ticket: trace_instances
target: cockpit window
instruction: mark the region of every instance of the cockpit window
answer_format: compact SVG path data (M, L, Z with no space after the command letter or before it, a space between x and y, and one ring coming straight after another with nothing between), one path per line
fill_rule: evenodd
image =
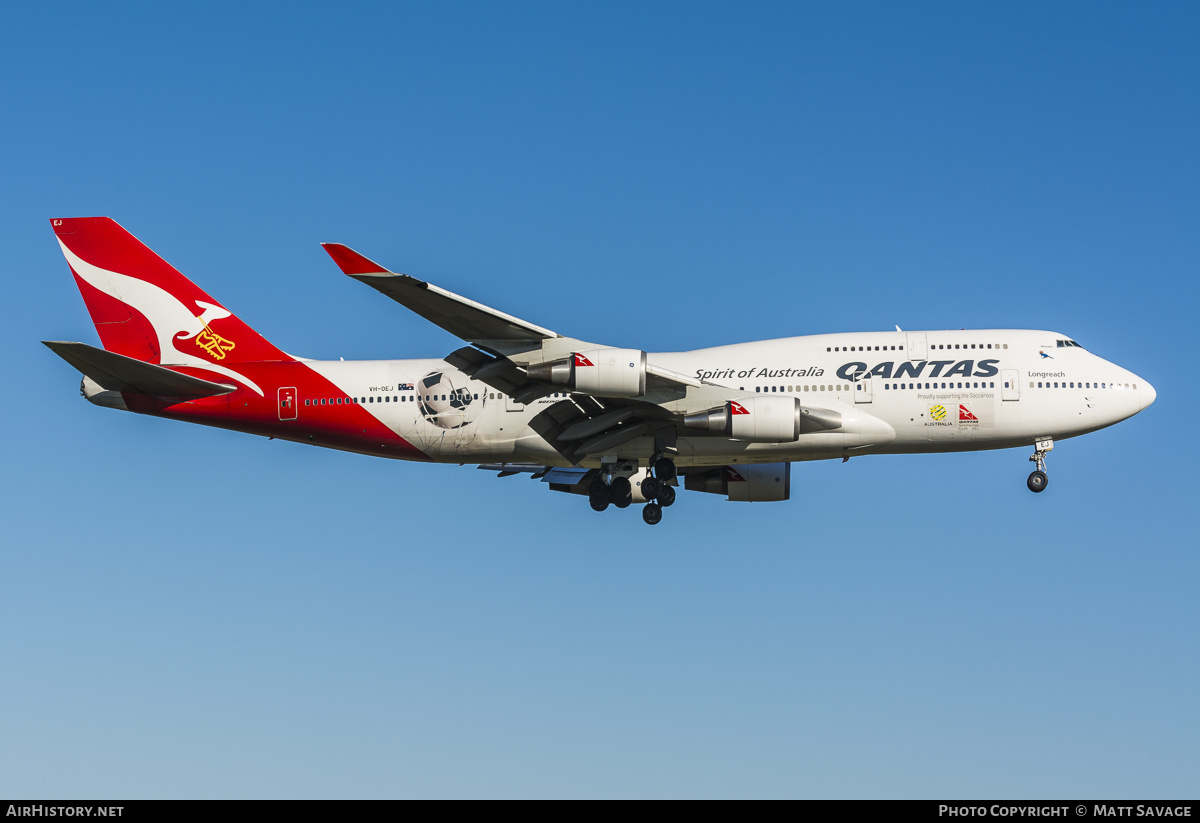
M1066 340L1060 339L1056 341L1056 345L1058 348L1069 347L1075 347L1084 348L1079 344L1072 340Z

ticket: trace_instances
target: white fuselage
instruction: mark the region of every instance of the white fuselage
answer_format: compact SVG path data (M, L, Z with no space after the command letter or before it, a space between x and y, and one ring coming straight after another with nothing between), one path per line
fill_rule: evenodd
M967 330L922 332L874 332L814 335L648 355L649 364L750 397L769 395L799 397L803 405L840 413L843 423L837 430L802 434L795 443L750 443L719 436L681 434L676 444L679 466L800 461L866 454L959 451L1013 447L1076 436L1114 424L1149 406L1156 391L1142 378L1077 346L1061 333L1026 330ZM438 359L381 361L303 361L404 439L438 462L469 463L521 461L565 466L568 461L529 424L544 410L571 397L568 390L522 405ZM598 467L603 459L638 459L653 451L649 438L641 436L581 462ZM302 399L301 418L321 414ZM680 411L665 395L660 404L672 411ZM644 401L660 402L651 392Z

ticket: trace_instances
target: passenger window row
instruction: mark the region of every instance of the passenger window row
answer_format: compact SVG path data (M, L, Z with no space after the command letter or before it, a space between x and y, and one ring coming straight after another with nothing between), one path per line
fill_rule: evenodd
M1036 388L1083 388L1116 389L1120 388L1131 389L1138 389L1137 384L1097 382L1081 382L1059 381L1049 382L1051 381L1037 381ZM1030 381L1029 388L1035 388L1034 381Z
M976 382L908 383L883 383L883 390L910 390L960 388L995 388L995 382ZM800 385L792 386L781 386L755 387L756 393L795 393L813 391L849 391L851 387L847 385Z
M1008 349L1008 344L985 344L981 343L957 344L930 344L929 350L961 349ZM898 351L905 351L905 346L883 346L843 346L827 347L826 352Z
M983 382L957 382L927 383L924 384L918 383L883 384L884 390L922 389L973 388L994 388L996 383L985 381Z
M305 406L357 405L388 402L405 402L421 400L428 402L440 400L444 401L448 399L449 395L444 394L440 395L387 395L379 396L373 395L361 398L349 397L310 399L305 400ZM472 399L479 400L480 394L474 394Z
M755 387L755 392L760 393L780 392L789 393L827 391L847 391L850 389L849 385L843 385L835 384L823 385L808 385ZM744 387L739 387L739 391L745 391Z

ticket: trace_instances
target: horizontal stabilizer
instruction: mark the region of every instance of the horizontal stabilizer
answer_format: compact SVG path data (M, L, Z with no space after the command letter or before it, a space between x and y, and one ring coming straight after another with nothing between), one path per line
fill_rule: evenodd
M467 342L476 343L484 341L538 341L559 336L554 332L478 303L408 275L392 273L342 244L324 243L323 247L345 274L367 284L428 320Z
M134 392L163 397L196 398L225 394L234 391L236 387L212 382L177 372L164 367L93 347L79 342L43 341L45 345L78 370L108 391Z

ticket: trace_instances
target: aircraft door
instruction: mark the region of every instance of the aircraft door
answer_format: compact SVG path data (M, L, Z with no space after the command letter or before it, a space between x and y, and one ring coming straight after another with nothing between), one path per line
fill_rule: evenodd
M919 333L906 333L908 359L914 362L927 360L927 344L926 335L923 331Z
M278 413L280 421L297 420L297 391L295 387L280 387L277 392L278 400Z
M1020 400L1019 372L1015 369L1005 369L1001 371L1002 385L1002 401Z
M873 403L873 381L869 375L855 384L855 404Z

